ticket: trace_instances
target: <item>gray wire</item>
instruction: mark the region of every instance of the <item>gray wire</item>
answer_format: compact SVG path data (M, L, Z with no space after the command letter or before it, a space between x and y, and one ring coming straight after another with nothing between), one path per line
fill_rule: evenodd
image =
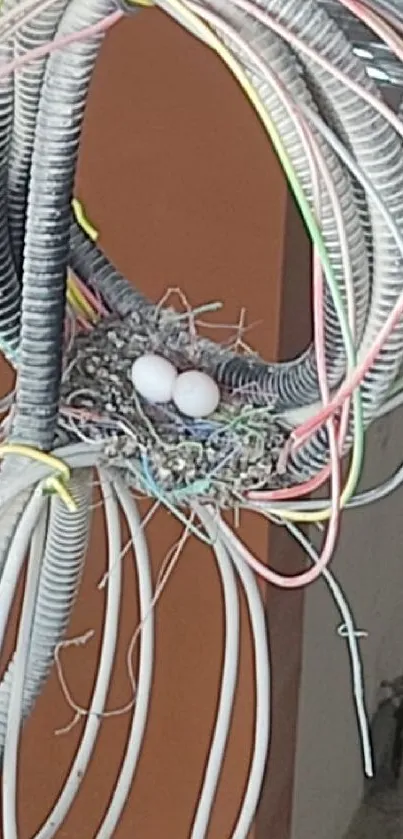
M346 636L350 654L351 669L356 713L361 737L364 770L367 777L371 778L374 774L374 767L371 743L370 730L365 700L365 684L356 627L350 607L339 584L331 572L325 568L321 574L326 583L340 613L343 624L346 630ZM286 522L285 526L291 536L299 542L312 562L319 563L319 557L314 547L302 531L291 522Z
M7 76L0 81L0 295L1 299L0 316L0 349L11 363L15 362L16 354L20 338L20 288L13 260L10 240L7 209L7 184L14 101L14 85L12 76ZM13 57L13 43L11 37L7 37L0 42L0 65L7 64ZM5 0L1 8L0 15L6 13L16 7L18 0Z
M100 657L94 689L83 734L71 768L60 796L46 820L33 839L52 839L63 823L79 791L95 747L110 684L118 635L119 625L122 580L121 543L121 532L118 507L111 483L105 474L101 473L101 488L104 502L108 547L108 580L106 606Z
M36 546L34 537L34 550L31 550L28 564L27 575L14 662L15 664L9 702L4 749L4 757L2 779L2 807L3 839L18 839L17 812L17 785L20 731L23 717L23 710L25 679L29 663L32 627L34 623L38 588L40 583L42 555L35 549L41 545ZM40 499L41 514L46 504L46 499Z
M253 573L221 530L219 530L219 535L227 549L234 564L246 596L254 645L254 671L256 691L256 711L254 729L254 745L248 780L239 814L231 839L243 839L247 837L255 816L261 792L268 756L270 741L271 717L271 680L269 640L265 612L258 584ZM212 526L219 524L219 520L210 513Z
M403 483L403 464L401 464L393 475L377 486L354 495L352 499L346 504L345 509L352 509L369 505L382 500L394 492L400 489ZM263 509L277 511L280 513L282 509L286 509L294 511L307 511L328 509L330 503L330 499L319 499L315 500L293 501L281 502L275 501L257 505Z
M131 788L136 770L146 729L152 686L154 663L154 625L153 594L150 562L147 543L137 507L129 491L119 477L113 480L114 490L127 522L134 550L138 581L141 629L141 641L137 685L131 723L127 745L119 775L107 812L97 833L95 839L111 839L119 822Z
M23 252L28 190L40 96L45 71L48 60L48 55L22 66L15 75L14 82L15 93L14 120L8 169L8 219L14 260L18 277L21 272ZM27 22L19 25L14 37L14 57L20 57L30 50L40 47L53 39L68 0L54 0L51 4Z
M92 470L79 470L72 475L69 488L77 509L71 512L58 496L49 499L49 507L45 520L45 544L37 540L38 526L35 531L36 561L41 564L41 578L36 597L34 621L31 633L28 665L25 679L22 712L26 719L43 687L53 665L55 651L67 628L80 584L88 542L91 516L90 500L92 495ZM3 749L10 699L16 664L13 658L9 663L0 685L0 755ZM43 522L41 517L40 524L42 530Z
M226 548L221 540L217 538L217 526L212 523L211 517L199 504L194 504L194 508L212 543L221 579L225 618L225 648L219 702L215 726L201 790L191 832L191 839L205 839L207 833L220 776L231 723L239 664L239 626L240 620L238 592L232 564Z
M11 544L7 561L4 568L0 583L0 653L2 649L9 616L20 573L22 569L33 532L41 514L46 499L43 495L40 485L35 491L32 497L27 503L19 521Z

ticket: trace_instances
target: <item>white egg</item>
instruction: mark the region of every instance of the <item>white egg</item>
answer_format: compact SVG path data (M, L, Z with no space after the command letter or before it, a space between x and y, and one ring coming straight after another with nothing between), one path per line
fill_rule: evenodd
M140 396L152 403L167 403L172 400L174 385L178 375L176 368L172 363L163 357L156 354L145 354L137 358L133 364L131 373L133 386Z
M216 410L220 400L220 394L219 389L215 381L205 373L193 370L179 374L175 382L173 392L173 400L177 408L186 416L196 419L200 419L208 416Z

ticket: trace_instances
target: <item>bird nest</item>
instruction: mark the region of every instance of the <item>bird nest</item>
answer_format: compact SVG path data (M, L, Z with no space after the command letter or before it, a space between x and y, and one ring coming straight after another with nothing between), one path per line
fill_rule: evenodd
M130 485L143 492L168 499L176 505L186 504L193 496L218 503L222 507L235 507L249 490L274 489L285 486L285 476L281 464L289 434L276 415L274 403L256 406L246 393L222 388L219 408L208 419L194 420L182 416L173 404L157 405L148 403L134 391L131 375L133 362L144 353L158 353L173 363L178 370L198 369L208 373L217 368L217 356L229 352L225 348L195 334L190 321L171 309L156 308L152 317L135 313L123 319L112 316L101 319L91 331L78 333L66 355L61 404L61 424L71 437L104 444L103 452L107 463L123 470Z

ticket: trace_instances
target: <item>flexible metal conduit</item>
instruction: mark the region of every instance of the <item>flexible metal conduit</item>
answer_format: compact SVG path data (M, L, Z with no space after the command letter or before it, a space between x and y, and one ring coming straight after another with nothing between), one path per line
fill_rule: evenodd
M43 559L38 555L35 561L42 562L42 566L35 611L24 692L23 717L27 717L31 710L53 665L55 651L67 628L79 586L87 550L91 516L92 470L78 470L74 473L69 488L77 506L75 513L68 511L63 501L56 497L51 500L49 516L45 531L45 547ZM13 661L11 661L0 684L0 756L4 747L9 704L14 668Z
M368 105L328 73L310 61L301 53L298 57L309 85L315 90L317 100L326 103L326 113L332 115L332 122L339 125L361 168L365 171L387 206L400 229L402 228L403 168L402 142L387 122ZM351 45L332 19L312 0L308 0L302 5L296 0L260 0L258 5L347 75L372 93L378 95L377 87L367 76L362 62L354 55ZM386 223L368 197L373 241L373 284L369 314L363 337L359 345L358 353L360 359L367 351L403 289L400 252ZM366 427L371 422L395 377L403 358L403 328L401 324L390 339L365 379L362 388L364 419ZM295 480L299 480L302 472L306 475L315 473L328 459L327 433L320 432L290 460L288 467ZM298 422L298 410L292 420Z
M352 181L318 131L314 131L315 136L334 183L343 213L354 287L356 322L356 338L360 342L366 324L371 286L371 279L365 232L369 225L368 213L356 204ZM277 77L294 101L314 110L319 110L305 82L294 54L275 35L241 11L222 0L213 0L209 5L241 35ZM273 372L251 366L245 384L256 375L262 393L272 388L278 397L280 410L310 403L319 397L315 351L313 344L308 353L295 361L276 365ZM299 180L313 209L313 189L311 168L303 145L289 114L275 91L256 71L245 70L277 128ZM345 370L346 360L340 327L331 296L327 291L325 307L325 332L328 379L330 387L338 384ZM321 192L321 221L324 238L345 307L347 302L341 244L335 232L337 225L331 201L326 189ZM224 364L220 374L227 382L232 369L235 385L239 387L239 358ZM246 67L251 66L248 58L230 37L223 37L225 42Z
M339 127L361 169L365 171L388 208L398 227L402 229L403 167L402 142L385 119L375 113L372 108L329 74L307 60L302 53L295 57L304 69L304 77L320 112L325 112L331 123ZM368 270L367 257L363 248L363 231L357 223L358 216L364 229L366 208L358 201L356 214L350 217L354 203L352 198L345 218L351 229L350 254L358 283L356 302L362 314L371 295L364 328L359 324L357 347L360 359L368 349L403 288L400 252L388 226L368 195L365 202L369 212L372 243L372 287L368 290ZM349 42L330 16L312 0L306 0L302 8L297 0L262 0L259 5L346 74L377 97L378 93L375 83L367 77L364 66L354 53ZM307 365L306 356L288 366L290 377L286 385L287 366L256 364L255 360L235 358L229 354L228 359L218 370L219 381L234 387L258 383L264 399L264 386L273 397L280 413L292 426L300 421L299 411L304 402L296 397L292 403L293 394L299 393L307 382L303 372ZM364 419L365 427L370 424L391 385L402 362L403 354L403 335L401 326L392 336L365 379L362 388ZM326 431L321 431L288 462L291 480L298 482L315 473L328 461L328 444ZM295 133L284 124L283 115L278 109L278 128L289 144L289 149L297 161ZM239 29L240 25L239 11L235 8L214 0L210 6L217 9ZM346 178L338 184L339 195L345 207L345 196L352 196ZM257 28L261 36L259 47L263 52L270 43L270 37ZM279 45L274 69L284 73L286 51L282 62L278 57L281 53ZM80 271L80 260L73 236L71 251ZM308 101L309 94L299 85L299 101ZM125 297L125 313L130 307L130 292L128 288ZM251 26L244 13L242 26ZM92 280L97 285L97 271L93 270ZM330 241L334 233L333 225L327 234ZM327 160L332 166L330 153L327 149ZM277 369L281 371L277 378L273 371ZM286 83L292 76L283 75ZM111 287L113 283L112 269L110 269ZM109 286L103 274L104 287ZM133 295L133 310L137 300ZM340 342L339 359L342 353Z
M6 76L0 80L0 297L1 301L0 314L0 349L10 362L14 362L19 341L20 329L20 295L19 286L12 257L8 224L7 191L8 167L13 120L14 98L13 76ZM5 37L0 41L0 65L9 63L13 56L13 39ZM15 5L15 0L4 0L3 7L4 14Z
M21 274L25 231L26 207L29 185L32 155L37 121L38 105L47 62L47 56L22 66L14 75L14 118L8 172L8 215L13 255L17 274ZM17 29L14 40L14 56L17 58L51 40L55 34L69 0L55 0L52 5L42 11L33 18Z
M342 85L301 56L297 58L304 67L308 85L314 90L319 109L325 103L327 112L341 128L362 168L368 172L375 186L401 224L401 198L403 190L403 171L402 144L388 124ZM399 252L384 221L368 199L374 247L373 264L373 290L369 288L368 257L365 247L363 207L354 204L354 195L347 175L337 177L341 170L332 153L326 148L327 161L334 172L345 211L345 220L350 231L350 254L356 282L356 301L358 313L358 343L361 335L361 351L368 347L400 289ZM376 87L367 77L362 64L352 51L351 46L330 17L312 0L307 0L302 10L296 2L267 2L260 5L357 81L376 94ZM223 383L232 385L258 382L259 390L270 389L281 412L297 409L306 402L306 390L314 399L316 374L311 350L296 362L290 364L257 366L252 362L233 358L218 371ZM369 424L393 377L402 357L402 337L400 332L390 339L387 350L369 374L363 388L365 422ZM289 52L268 34L260 42L260 51L274 61L275 68L284 81L294 83L296 95L302 100L313 102L308 90L300 80L297 89L296 74L287 58ZM294 477L303 471L315 469L327 454L327 435L318 435L306 450L301 451L293 467ZM337 326L329 303L327 311L327 336L338 375L343 354ZM103 286L122 280L110 271L108 265L98 252L93 259L94 279L100 278ZM298 164L300 153L290 126L284 122L284 113L277 109L279 128ZM246 26L250 35L250 22L232 6L224 12L237 28ZM339 266L333 221L329 215L329 230L324 224L324 232L333 251L334 268ZM84 246L82 236L78 249L74 243L79 237L73 235L71 262L76 264L79 247L82 255ZM124 287L124 311L129 309L129 290ZM302 155L299 174L307 183L307 177L301 166L306 163ZM46 80L53 59L49 59L44 88L46 93ZM365 319L370 292L371 300L369 316ZM266 101L272 108L276 104L272 97ZM260 88L264 95L270 96L265 86ZM133 297L133 309L140 299ZM24 381L23 365L19 378ZM223 3L217 3L221 13ZM70 166L66 157L66 169Z
M30 178L24 248L21 329L16 397L16 412L12 432L13 438L46 450L51 449L57 424L62 363L62 336L64 324L66 281L69 247L69 229L74 179L82 124L89 85L102 38L99 34L87 41L75 43L49 57L45 72L36 124ZM71 0L64 14L58 30L58 36L68 35L97 22L116 9L113 0Z

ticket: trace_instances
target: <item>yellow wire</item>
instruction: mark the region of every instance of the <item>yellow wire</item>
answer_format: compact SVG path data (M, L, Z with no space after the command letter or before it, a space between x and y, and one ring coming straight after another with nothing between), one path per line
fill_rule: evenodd
M260 119L270 140L272 139L271 131L272 127L271 119L261 99L241 67L231 53L206 24L178 0L169 0L169 5L186 20L192 29L198 31L202 40L220 57L230 70L240 85ZM287 510L277 510L272 511L276 516L280 516L289 521L311 523L326 522L331 516L332 512L330 508L307 512ZM349 475L340 499L340 507L342 510L355 488L355 479L354 470L350 469Z
M67 299L71 307L79 314L89 318L93 322L97 320L97 314L93 308L83 295L76 285L74 275L70 273L67 280ZM92 241L96 241L98 237L98 231L92 224L86 215L83 205L79 199L75 198L72 202L73 210L78 223Z
M78 290L75 285L74 278L70 273L67 278L67 300L71 307L75 310L82 314L80 302L78 298Z
M84 209L83 205L79 199L73 198L72 205L75 216L78 223L92 241L96 241L99 235L97 230L92 224L87 217Z
M43 452L27 445L10 443L0 444L0 458L13 454L31 459L40 463L54 470L57 474L50 476L44 483L45 488L52 492L56 492L71 513L76 511L77 507L73 497L66 486L70 479L70 469L65 463L54 456Z
M81 314L93 321L97 321L97 314L91 305L86 299L80 290L76 285L74 274L69 274L67 282L67 299L71 306Z
M283 519L290 522L307 523L322 523L329 520L331 513L331 507L325 509L314 511L302 511L282 509L268 509L268 513L272 515ZM342 510L351 497L351 479L352 473L350 470L349 478L346 483L340 498L340 508Z

